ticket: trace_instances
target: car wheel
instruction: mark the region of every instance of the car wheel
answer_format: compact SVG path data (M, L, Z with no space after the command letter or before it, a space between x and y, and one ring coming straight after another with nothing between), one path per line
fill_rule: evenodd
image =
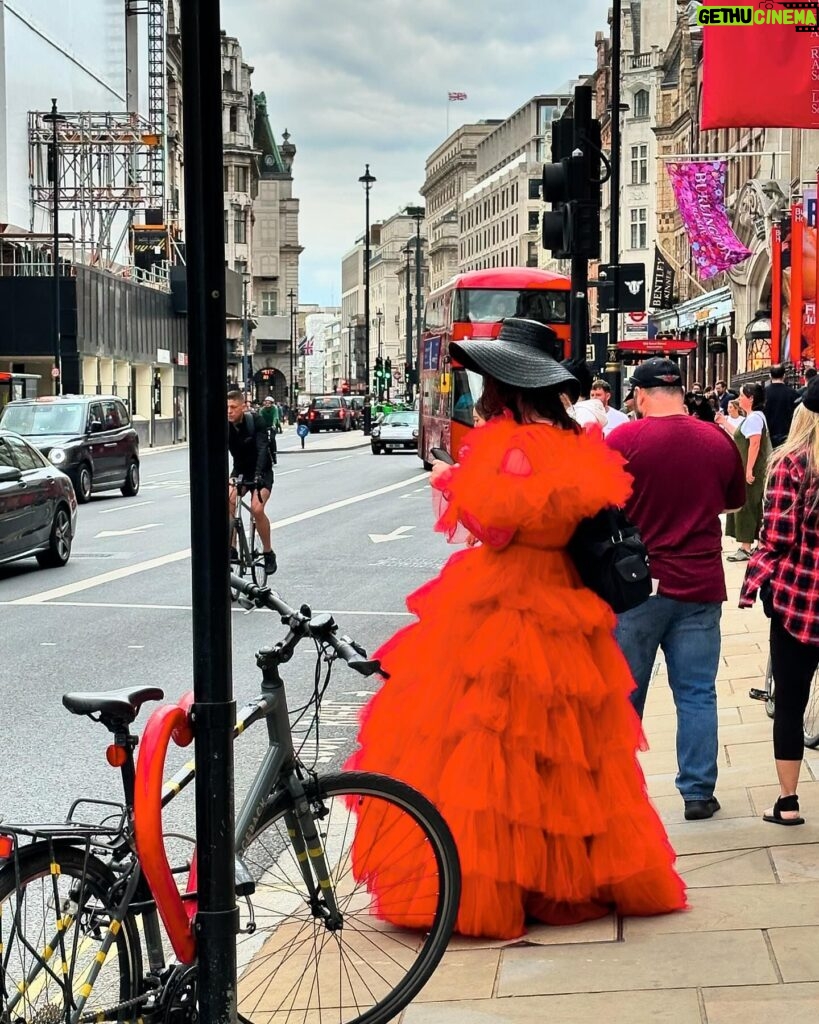
M374 455L378 455L382 453L382 449L378 446L374 444L371 447L372 452Z
M57 509L52 526L48 549L35 555L39 564L42 568L57 568L65 566L70 558L72 542L70 514L65 506L61 505Z
M122 496L131 497L138 495L140 487L140 469L139 464L136 460L132 460L128 466L125 481L121 489Z
M77 472L77 478L76 495L79 503L87 503L90 499L92 492L93 481L91 468L88 463L82 463Z

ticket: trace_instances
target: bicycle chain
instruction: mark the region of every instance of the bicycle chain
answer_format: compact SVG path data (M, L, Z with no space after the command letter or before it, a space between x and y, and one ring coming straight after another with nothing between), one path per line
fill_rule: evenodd
M78 1019L78 1024L94 1024L101 1019L110 1019L107 1015L126 1009L146 1003L154 993L146 993L142 995L108 1008L103 1011L97 1010L83 1015Z

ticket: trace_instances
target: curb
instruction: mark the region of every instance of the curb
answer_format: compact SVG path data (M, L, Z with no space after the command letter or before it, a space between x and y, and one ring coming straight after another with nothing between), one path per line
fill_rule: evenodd
M151 447L148 446L144 447L140 446L140 459L146 455L157 454L172 451L185 450L189 447L188 442L182 442L182 443L165 446Z
M346 451L352 451L361 449L370 446L370 441L366 441L344 447L324 447L326 448L313 447L282 449L277 450L277 455L292 454L331 453L342 453Z

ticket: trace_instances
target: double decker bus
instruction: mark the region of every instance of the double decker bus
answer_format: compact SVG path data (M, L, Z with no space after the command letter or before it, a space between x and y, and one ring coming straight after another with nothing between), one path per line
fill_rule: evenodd
M449 355L449 342L474 338L497 338L503 320L509 317L520 317L539 321L551 327L559 337L561 350L554 354L558 360L570 357L569 299L570 281L567 277L532 268L506 267L468 272L458 275L446 285L432 293L427 301L419 364L419 436L418 453L426 468L431 468L431 448L440 447L456 455L473 423L473 407L482 387L481 377L452 361Z
M33 374L10 372L0 372L0 413L9 401L38 397L38 383L41 378L39 374Z

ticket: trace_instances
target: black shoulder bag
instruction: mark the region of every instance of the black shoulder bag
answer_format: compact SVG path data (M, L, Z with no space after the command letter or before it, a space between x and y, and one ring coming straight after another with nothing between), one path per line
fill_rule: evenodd
M636 527L620 507L608 507L580 522L568 546L568 550L575 563L583 583L609 604L615 613L621 613L643 604L652 594L652 584L647 550Z

